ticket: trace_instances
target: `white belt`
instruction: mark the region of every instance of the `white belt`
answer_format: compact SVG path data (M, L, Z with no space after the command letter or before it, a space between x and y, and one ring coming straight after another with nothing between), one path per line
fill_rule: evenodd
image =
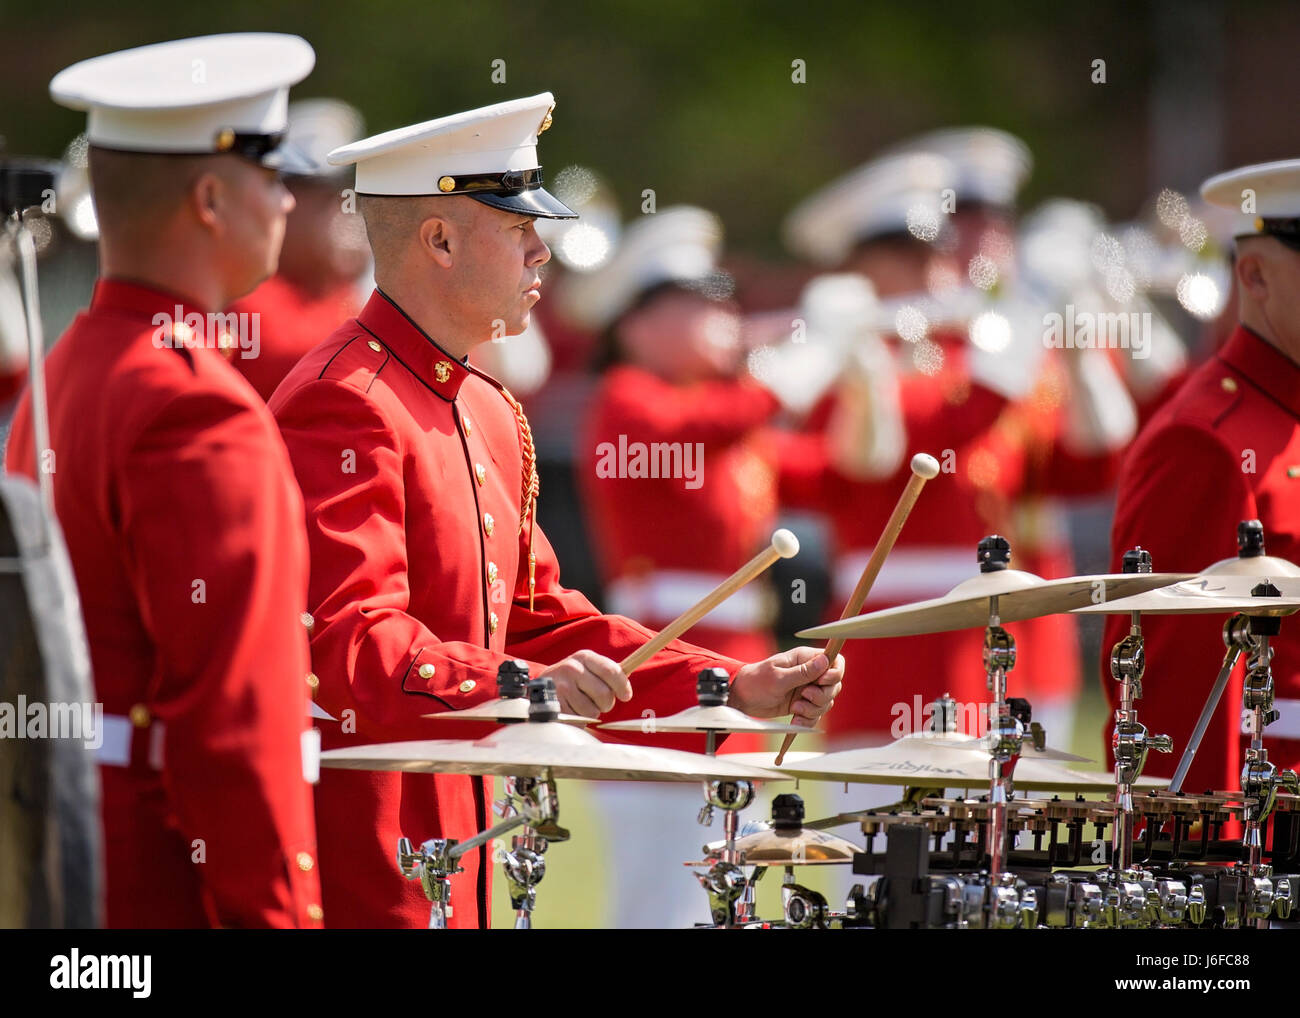
M131 751L136 727L128 717L104 714L101 721L102 742L96 751L97 762L104 766L127 767L131 766ZM154 770L161 770L163 765L163 750L165 727L162 722L153 722L150 726L148 736L148 763Z
M1263 734L1265 738L1279 738L1300 740L1300 700L1292 699L1275 698L1274 706L1280 715L1278 719L1264 728ZM1246 725L1246 719L1253 711L1243 711L1242 734L1249 734Z
M129 767L131 763L131 751L136 726L126 716L104 715L100 726L102 741L96 752L97 761L100 765L118 767ZM318 729L313 728L303 731L301 738L301 750L303 777L309 783L314 784L319 781L321 744L321 734ZM156 721L151 724L148 735L148 763L155 771L163 768L163 750L165 735L165 724Z
M897 603L927 599L943 595L959 583L976 575L978 571L975 548L937 547L895 548L886 559L867 599L867 604L888 602ZM844 553L835 569L836 601L846 602L852 594L870 557L870 551L856 550Z
M648 625L663 624L678 617L726 579L722 574L676 570L663 570L644 576L618 578L606 587L606 600L610 613L630 617ZM748 631L770 625L775 613L770 593L764 586L752 584L742 588L707 614L701 622L705 625L737 631Z

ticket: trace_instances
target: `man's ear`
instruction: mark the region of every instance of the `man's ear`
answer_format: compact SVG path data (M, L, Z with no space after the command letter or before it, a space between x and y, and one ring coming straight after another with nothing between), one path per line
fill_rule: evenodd
M1238 286L1254 300L1258 302L1265 300L1268 292L1267 275L1265 269L1265 259L1253 244L1242 244L1239 248L1234 268Z
M418 234L421 251L443 268L451 268L453 264L453 249L455 241L456 225L451 219L439 214L433 214L423 220L420 225Z
M216 172L204 171L193 183L189 192L189 202L192 210L198 220L205 226L211 229L218 229L221 224L221 209L226 196L226 184Z

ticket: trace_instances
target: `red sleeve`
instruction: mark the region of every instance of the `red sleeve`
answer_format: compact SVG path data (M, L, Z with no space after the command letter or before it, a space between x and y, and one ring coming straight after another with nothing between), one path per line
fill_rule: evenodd
M1237 523L1258 517L1258 507L1242 469L1241 450L1229 448L1211 431L1190 423L1162 427L1140 439L1125 464L1111 539L1112 569L1119 571L1124 551L1139 545L1152 553L1154 570L1195 573L1215 561L1235 555ZM1224 653L1218 620L1203 616L1152 616L1143 619L1146 661L1143 699L1137 706L1153 732L1173 735L1176 751L1171 757L1153 754L1147 759L1150 774L1171 774L1202 707ZM1222 784L1224 763L1212 747L1236 746L1237 718L1220 711L1198 754L1186 787L1192 791ZM1101 675L1111 704L1117 703L1119 684L1109 677L1110 648L1128 632L1128 616L1106 616Z
M164 727L164 782L184 838L203 843L196 860L211 921L221 926L320 926L306 912L320 902L311 791L303 776L302 735L306 728L308 651L300 616L305 604L307 566L299 503L288 476L288 463L270 417L225 394L204 393L172 399L132 444L120 472L117 494L125 559L145 626L158 651L148 704Z

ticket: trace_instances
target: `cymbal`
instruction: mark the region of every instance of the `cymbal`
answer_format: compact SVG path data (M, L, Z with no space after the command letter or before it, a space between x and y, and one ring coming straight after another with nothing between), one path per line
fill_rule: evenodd
M696 705L669 716L637 719L601 724L601 728L613 731L656 732L672 733L679 732L703 732L707 731L740 733L751 732L806 734L813 732L812 728L788 723L752 718L729 706L700 706Z
M1080 784L1074 787L1082 789L1097 786L1108 786L1113 792L1115 785L1114 774L1110 771L1073 769L1069 773L1082 780ZM1153 776L1141 775L1132 784L1132 788L1136 791L1164 790L1168 788L1171 779ZM1018 772L1016 776L1018 784Z
M997 596L999 620L1003 624L1053 614L1068 612L1102 600L1110 601L1189 579L1188 573L1130 573L1085 575L1049 580L1024 571L1006 569L974 575L941 597L885 609L800 631L797 636L812 639L845 638L888 638L984 627L989 624L990 598Z
M825 752L815 751L794 751L786 753L782 767L777 767L773 764L777 752L770 750L728 754L727 759L734 762L780 771L784 771L788 765L803 762L824 756Z
M984 738L956 732L938 733L921 732L908 737L913 738L922 738L935 745L956 747L987 754ZM1046 747L1040 751L1033 745L1027 733L1021 751L1021 759L1055 760L1066 762L1075 762L1092 763L1093 759Z
M1236 556L1218 561L1203 570L1201 575L1224 576L1243 576L1257 578L1256 582L1263 578L1277 579L1283 577L1300 577L1300 566L1285 559L1269 555L1241 557Z
M479 740L429 740L348 747L322 753L322 766L364 770L528 777L542 777L549 771L554 777L594 780L694 781L725 780L782 780L785 776L773 770L734 762L727 756L716 757L659 748L604 743L580 728L563 724L531 723L508 725Z
M735 842L736 849L741 855L741 866L787 866L847 864L852 862L854 854L862 852L862 848L854 843L822 831L803 828L773 828L737 838ZM713 858L705 861L685 863L689 866L709 866L722 851L725 843L720 841L706 844L705 853Z
M787 758L777 770L799 778L844 782L935 787L972 787L987 784L989 780L989 756L961 746L937 744L924 733L917 733L883 746L843 751L802 759ZM1015 787L1022 788L1070 790L1091 787L1114 787L1113 776L1097 781L1082 773L1074 772L1052 760L1021 755L1013 774Z
M1224 614L1243 613L1253 615L1284 616L1300 611L1300 578L1280 575L1276 579L1260 574L1217 574L1207 573L1167 586L1105 602L1075 609L1074 614L1125 614L1136 610L1146 614ZM1251 589L1266 580L1273 583L1282 593L1281 597L1251 596ZM1225 560L1233 562L1259 562L1262 558Z
M454 721L462 720L467 721L507 723L512 721L519 722L527 722L529 715L530 703L527 697L516 697L512 698L497 698L466 709L425 714L420 717L432 719ZM561 713L556 720L566 724L581 726L592 724L597 720L585 716Z

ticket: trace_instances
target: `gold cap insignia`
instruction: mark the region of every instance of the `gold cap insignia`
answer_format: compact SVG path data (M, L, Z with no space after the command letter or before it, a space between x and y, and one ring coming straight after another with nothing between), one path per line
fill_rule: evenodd
M436 364L434 369L437 382L442 383L447 382L450 377L452 369L450 362L443 360Z
M456 187L456 182L453 177L445 175L439 178L438 184L439 190L445 193L454 191Z
M548 111L538 129L537 134L539 135L547 130L552 126L553 120L553 114L555 107L554 103Z

